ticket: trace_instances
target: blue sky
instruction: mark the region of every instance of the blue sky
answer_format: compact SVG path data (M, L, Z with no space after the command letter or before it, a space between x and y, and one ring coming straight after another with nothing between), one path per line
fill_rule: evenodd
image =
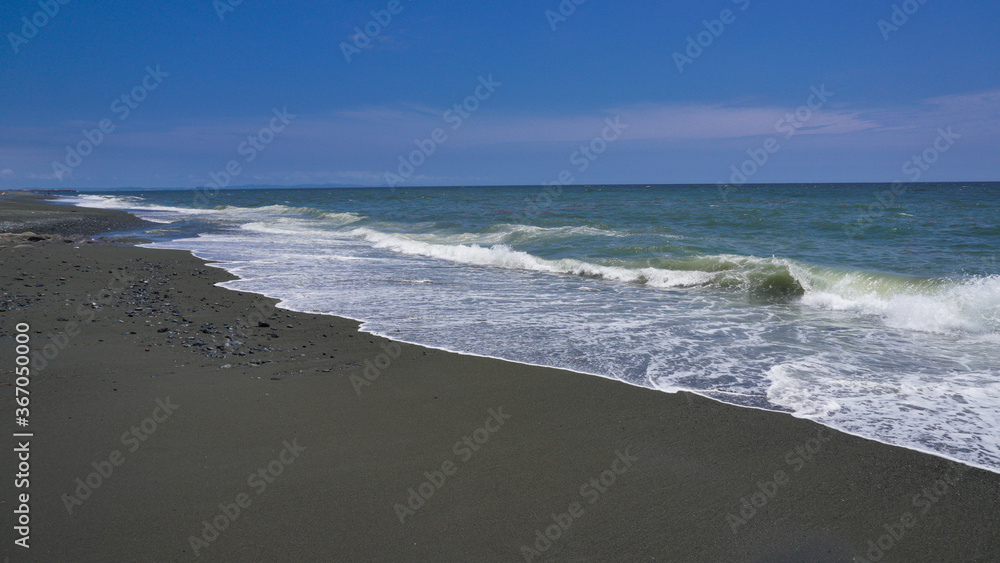
M863 3L726 0L675 3L554 0L481 6L467 2L242 2L236 5L208 0L151 3L5 0L0 11L0 188L198 187L211 184L498 185L562 181L575 184L626 183L813 182L910 180L903 167L917 155L933 158L920 167L920 181L1000 180L1000 3L966 0L875 0Z

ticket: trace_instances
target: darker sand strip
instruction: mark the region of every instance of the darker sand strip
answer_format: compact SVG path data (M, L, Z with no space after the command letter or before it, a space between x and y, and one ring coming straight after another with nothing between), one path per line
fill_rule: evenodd
M0 197L0 233L16 233L29 232L38 234L63 235L70 237L74 235L97 235L102 233L133 230L152 224L124 211L95 209L48 203L48 197L37 195L29 195L22 193L12 193Z

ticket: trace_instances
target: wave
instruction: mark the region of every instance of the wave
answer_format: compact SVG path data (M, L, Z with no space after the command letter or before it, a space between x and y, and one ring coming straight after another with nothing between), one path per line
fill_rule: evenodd
M138 196L81 195L65 199L80 206L125 209L161 223L164 218L213 215L212 219L237 222L241 230L273 235L325 236L349 236L395 252L472 265L586 277L640 285L656 289L689 288L712 288L755 297L795 302L814 309L847 312L879 320L892 327L925 332L1000 333L1000 276L968 276L960 278L924 278L821 267L782 257L760 257L725 254L633 260L607 259L597 262L572 258L548 259L513 247L524 243L543 247L548 243L568 246L584 237L628 235L603 226L576 226L546 227L504 223L491 225L478 233L435 231L434 225L356 224L368 218L360 214L274 204L253 207L221 206L211 210L150 204ZM382 228L427 229L421 233L390 233Z
M991 333L1000 332L1000 276L971 276L955 280L939 279L905 281L886 276L851 272L842 274L838 278L818 277L802 298L806 305L827 310L848 311L880 317L888 326L926 332L948 333L952 332Z
M600 236L615 237L625 237L630 235L608 228L603 228L592 226L573 226L545 227L512 223L499 223L489 227L486 231L498 233L503 236L515 236L520 235L554 237Z
M275 204L271 205L252 207L222 206L215 209L220 212L238 215L261 215L259 214L284 216L289 215L299 217L318 219L338 225L344 225L364 220L365 216L349 212L332 212L328 210L310 207L297 207Z
M77 206L125 210L134 212L144 218L158 222L168 222L163 219L163 214L173 214L175 219L191 216L215 216L221 219L246 220L257 218L264 220L284 216L292 216L310 219L319 219L337 225L345 225L363 220L364 216L348 212L336 212L310 207L296 207L278 204L245 207L222 205L211 208L179 207L148 203L140 196L84 195L78 195L61 199Z
M1000 331L1000 276L984 276L953 279L911 278L905 276L819 267L780 257L766 258L725 254L602 264L573 259L547 259L501 244L482 246L478 244L436 244L407 235L391 234L364 227L351 230L350 235L391 251L473 265L588 277L660 288L706 287L796 301L811 308L854 312L864 316L881 318L889 326L917 331L990 333Z
M357 228L350 232L352 236L369 241L376 247L407 254L447 260L471 265L496 267L559 274L568 274L614 281L641 283L657 287L679 287L701 285L708 281L706 272L673 272L654 268L634 269L623 267L594 264L571 258L554 260L538 257L523 251L516 250L505 244L496 244L487 248L476 244L437 244L415 239L408 236L386 233L367 228Z

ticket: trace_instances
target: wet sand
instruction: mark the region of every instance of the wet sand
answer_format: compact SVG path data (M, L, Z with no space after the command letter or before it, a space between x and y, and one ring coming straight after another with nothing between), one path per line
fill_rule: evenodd
M364 334L349 319L292 312L275 307L275 300L213 286L233 276L181 251L152 250L72 236L122 230L132 221L117 212L73 210L38 200L2 198L0 226L37 235L0 235L0 399L8 431L0 463L5 489L2 516L5 555L16 561L989 561L1000 560L1000 475L838 432L785 414L733 407L685 393L667 394L586 375L422 348ZM16 431L30 431L30 551L13 545ZM14 350L18 323L29 323L32 350L29 426L14 426Z

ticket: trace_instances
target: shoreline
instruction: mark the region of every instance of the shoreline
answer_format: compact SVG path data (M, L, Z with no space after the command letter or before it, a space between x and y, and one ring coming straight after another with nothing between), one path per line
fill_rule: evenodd
M1000 517L995 508L1000 475L925 453L854 436L788 414L734 406L685 392L670 393L586 374L401 343L360 331L355 320L276 308L276 299L213 285L236 277L187 252L75 241L6 237L0 243L3 347L13 348L14 322L30 322L33 345L68 340L32 379L33 410L32 553L37 560L194 560L261 560L307 560L332 556L352 560L819 560L986 560L1000 552ZM70 512L65 501L79 480L110 466L113 470ZM202 525L220 517L225 525L210 542ZM0 404L13 413L13 390L0 385ZM12 476L13 458L8 453L0 463ZM4 373L13 373L13 359L4 354ZM0 198L0 220L9 200ZM12 527L10 510L0 521Z
M375 331L366 330L363 326L368 321L349 316L280 307L285 310L301 314L335 317L353 322L358 325L357 332L359 333L418 347L466 357L509 363L528 367L569 372L582 376L593 377L626 385L642 390L671 394L687 393L709 401L736 408L755 410L767 413L785 414L797 419L806 421L840 433L891 447L902 448L913 452L938 458L960 465L1000 475L1000 468L993 468L948 456L942 453L888 442L825 424L809 418L796 416L793 412L766 408L750 405L738 405L721 401L693 390L681 389L671 391L642 385L600 374L562 367L551 366L523 361L457 350L395 338ZM190 253L198 259L204 261L207 266L217 268L230 275L236 276L221 266L214 266L215 262L197 256L193 251L184 251ZM243 291L269 299L280 301L280 299L263 293ZM231 291L235 290L222 287Z
M357 323L359 332L421 347L459 355L507 362L520 365L549 369L561 370L623 383L638 388L667 393L690 393L705 399L740 408L759 410L763 412L776 412L812 422L842 433L890 446L903 448L911 451L936 457L960 464L1000 475L1000 466L992 467L971 461L956 458L944 453L905 444L897 444L811 419L797 416L791 409L777 407L769 408L748 404L731 403L695 390L682 389L668 390L641 384L599 373L584 371L567 367L539 364L526 361L452 349L445 347L397 338L372 330L365 329L364 325L370 321L366 319L340 314L288 308L288 310L304 314L327 315L349 320ZM239 279L239 276L221 266L216 265L217 261L199 254L193 250L183 249L196 258ZM281 300L280 298L264 293L252 292L266 297ZM740 395L723 391L712 391L720 395ZM144 241L137 241L136 245L142 245ZM991 182L981 182L987 185ZM142 247L157 250L147 246Z

